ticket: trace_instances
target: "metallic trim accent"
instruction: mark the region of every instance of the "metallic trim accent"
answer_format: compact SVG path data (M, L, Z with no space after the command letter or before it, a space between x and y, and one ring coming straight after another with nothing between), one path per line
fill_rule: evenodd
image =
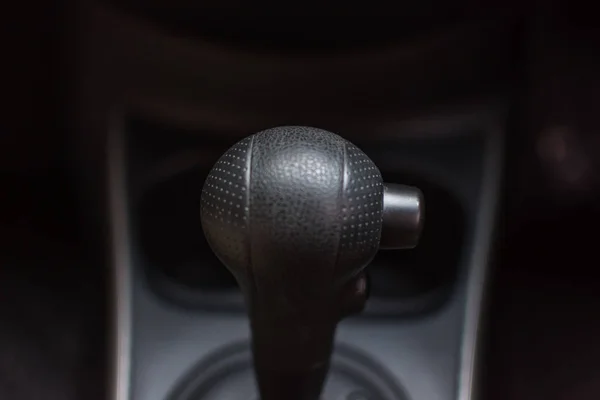
M112 368L111 372L112 394L111 400L130 400L131 383L132 317L132 278L129 233L129 222L127 216L127 200L125 194L125 145L123 135L123 127L124 119L121 113L112 113L109 119L109 126L107 142L107 187L110 228L110 238L112 266L112 284L114 299L112 314Z
M502 161L504 150L503 130L497 126L492 126L486 140L486 152L484 164L484 174L482 178L482 184L480 206L478 211L475 235L476 239L469 264L471 266L467 280L465 312L463 323L464 328L461 346L460 362L457 397L458 400L474 400L478 399L477 377L479 360L481 317L485 295L486 282L488 278L490 249L495 227L500 185L502 173Z

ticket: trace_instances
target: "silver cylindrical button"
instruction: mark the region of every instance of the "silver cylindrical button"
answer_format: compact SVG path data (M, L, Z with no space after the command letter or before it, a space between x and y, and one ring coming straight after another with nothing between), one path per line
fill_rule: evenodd
M418 243L423 226L424 214L424 202L422 192L417 188L405 185L384 183L383 210L383 222L380 249L407 249L414 248Z

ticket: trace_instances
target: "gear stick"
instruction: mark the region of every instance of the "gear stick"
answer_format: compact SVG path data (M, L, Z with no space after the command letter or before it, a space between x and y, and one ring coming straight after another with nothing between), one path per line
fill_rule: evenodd
M417 244L423 221L423 200L419 190L411 187L384 183L377 167L359 148L337 135L320 129L304 127L279 127L260 132L241 140L226 152L213 167L204 185L201 201L202 225L208 242L217 256L234 275L245 297L251 324L255 371L262 400L317 400L326 377L337 323L344 317L362 310L367 297L367 282L363 270L380 248L411 248Z

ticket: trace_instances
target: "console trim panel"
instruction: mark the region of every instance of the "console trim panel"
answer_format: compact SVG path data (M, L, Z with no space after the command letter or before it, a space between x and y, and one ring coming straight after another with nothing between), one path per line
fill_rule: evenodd
M475 383L477 379L477 369L479 362L480 335L482 319L481 314L486 306L485 292L490 268L489 261L497 219L501 182L504 151L504 142L501 127L491 125L487 145L481 194L481 207L476 217L477 225L476 229L477 237L470 263L472 267L467 281L466 296L467 294L464 322L464 328L461 349L461 364L458 391L458 400L478 400L478 388Z
M110 227L110 236L112 267L112 284L114 300L112 314L112 333L111 338L113 349L111 356L113 364L111 380L114 393L113 400L130 400L132 359L131 355L132 347L132 325L133 319L132 292L131 248L129 237L129 219L127 213L127 203L125 175L125 148L122 124L125 117L114 111L108 118L113 122L109 127L107 146L107 187Z
M110 204L113 264L113 275L116 299L114 318L116 326L114 341L114 368L113 372L114 390L114 400L132 400L132 354L133 322L135 318L133 314L134 301L134 287L141 287L133 282L135 275L130 245L126 187L124 129L122 125L126 117L125 113L112 113L113 122L109 136L108 160L107 165L109 173L108 190ZM464 302L464 321L465 327L460 340L460 363L458 380L456 385L458 400L473 400L477 398L475 383L476 376L478 336L481 310L484 291L483 284L487 274L487 262L496 213L502 154L502 131L496 121L489 121L490 127L486 136L485 172L483 178L484 186L481 192L475 226L475 240L470 247L477 249L469 259L469 276L466 286L465 299L460 296L453 301ZM347 341L352 335L343 325L340 330L342 341ZM234 325L243 324L243 317L235 321Z

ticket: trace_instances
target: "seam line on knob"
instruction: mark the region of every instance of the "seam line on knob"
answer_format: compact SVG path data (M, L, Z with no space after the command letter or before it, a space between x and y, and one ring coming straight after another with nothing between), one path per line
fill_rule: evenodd
M253 268L252 258L252 247L251 243L252 231L251 206L250 202L251 200L251 184L252 166L253 150L255 138L255 134L251 138L248 150L249 154L247 158L246 175L245 177L247 184L246 202L244 211L247 219L247 231L248 229L247 241L248 267L250 281L253 283L253 292L257 292L257 285Z
M342 185L340 185L341 188L338 194L338 200L343 210L344 204L343 205L344 194L347 189L348 182L347 181L347 143L342 142L343 153L342 166ZM340 255L340 251L342 230L342 226L343 222L340 221L340 217L338 214L337 219L339 224L336 253L334 266L333 271L332 280L332 284L336 275L337 277L337 272Z

